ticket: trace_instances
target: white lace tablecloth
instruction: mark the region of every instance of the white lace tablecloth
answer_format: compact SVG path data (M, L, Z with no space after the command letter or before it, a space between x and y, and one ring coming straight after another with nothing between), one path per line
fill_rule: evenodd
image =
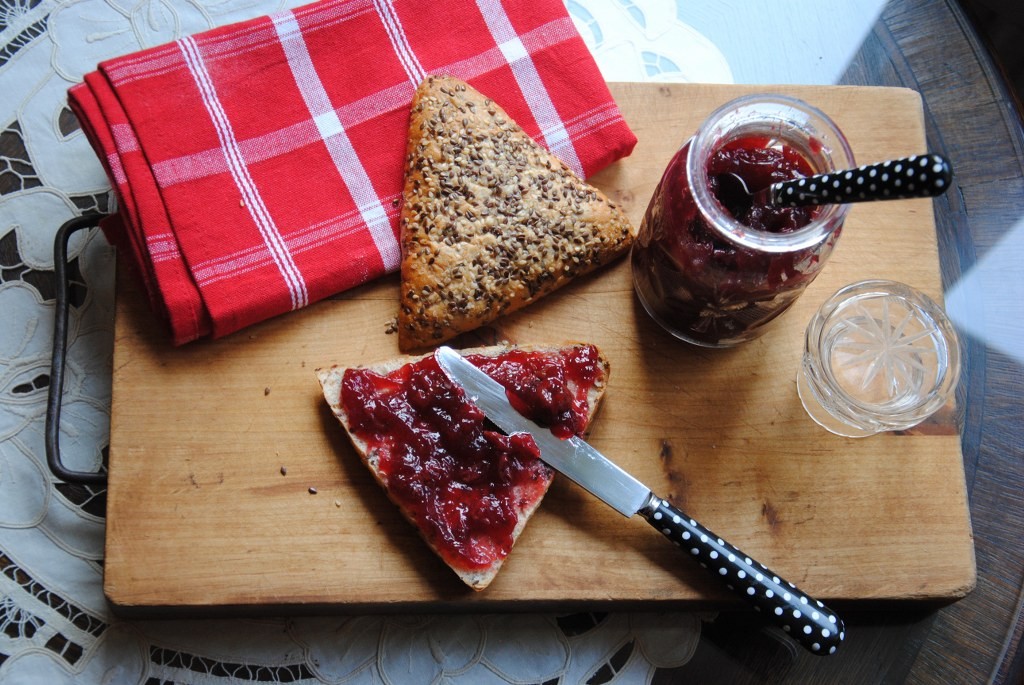
M0 467L0 683L99 683L155 685L165 683L560 683L650 682L658 670L678 667L691 658L700 634L700 614L580 614L283 618L271 620L125 621L112 616L102 594L105 492L58 482L46 468L43 433L53 323L53 239L58 226L85 211L109 211L114 201L101 167L66 105L66 90L101 60L170 41L198 31L300 4L267 0L0 0ZM734 3L688 3L683 0L566 0L566 5L609 80L829 82L835 80L861 39L849 23L830 18L827 26L843 27L842 35L816 30L799 48L831 55L832 59L776 61L790 71L769 73L759 45L739 39L742 20L771 36L770 18L758 17L759 0ZM98 231L78 234L71 242L72 309L61 433L63 460L73 470L94 470L102 463L109 427L113 315L113 251ZM723 11L732 15L734 31L721 31ZM865 28L873 22L862 4L857 11ZM843 0L831 0L832 11L842 11ZM815 0L792 3L822 9Z

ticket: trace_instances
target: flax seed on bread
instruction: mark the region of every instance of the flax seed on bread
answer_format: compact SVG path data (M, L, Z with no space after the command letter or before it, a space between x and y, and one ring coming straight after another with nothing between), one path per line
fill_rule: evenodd
M345 368L338 366L316 370L325 399L333 413L345 429L358 455L384 490L390 500L398 507L402 514L417 530L428 545L458 576L462 581L475 590L484 590L496 576L507 557L500 557L484 569L460 568L444 555L432 539L417 522L415 517L389 487L387 477L380 467L380 454L354 431L350 418L341 401L341 394ZM512 534L513 545L520 536L528 521L540 504L553 478L553 471L546 469L547 475L539 496L534 497L520 496L516 522ZM541 353L559 352L571 349L577 345L566 345L524 346L497 345L463 350L461 354L496 356L513 349ZM587 392L588 409L587 428L591 424L600 404L610 370L608 360L598 351L599 364L602 371L601 377ZM406 365L423 359L426 355L397 357L360 368L367 368L381 375L385 375Z
M625 253L633 242L634 229L621 209L596 189L577 177L563 162L532 140L496 103L457 78L431 76L418 87L412 104L400 225L402 252L400 305L398 317L399 346L404 352L437 344L517 310Z

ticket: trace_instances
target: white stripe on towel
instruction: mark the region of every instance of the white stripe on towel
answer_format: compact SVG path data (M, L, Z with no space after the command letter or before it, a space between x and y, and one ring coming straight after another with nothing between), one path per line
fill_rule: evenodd
M312 118L338 171L366 224L386 270L391 271L398 268L401 257L400 248L389 219L377 193L317 73L298 23L292 13L281 13L273 17L274 24L296 83Z
M277 227L269 213L244 161L230 122L219 100L211 78L205 66L193 37L186 37L178 41L190 72L200 90L203 103L213 123L233 179L241 194L245 204L289 290L293 310L308 305L308 293L304 280Z

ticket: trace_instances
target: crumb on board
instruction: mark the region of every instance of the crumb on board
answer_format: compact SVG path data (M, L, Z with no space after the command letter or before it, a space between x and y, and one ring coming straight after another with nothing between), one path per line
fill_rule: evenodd
M309 494L313 495L317 494L318 491L316 487L309 486L308 490Z
M398 324L397 317L394 317L386 323L385 330L385 335L390 335L395 334L398 330Z
M281 465L279 471L280 469L280 473L282 476L286 476L288 471L287 467L285 465Z
M271 390L271 388L269 387L265 387L263 392L264 396L268 396L270 394Z

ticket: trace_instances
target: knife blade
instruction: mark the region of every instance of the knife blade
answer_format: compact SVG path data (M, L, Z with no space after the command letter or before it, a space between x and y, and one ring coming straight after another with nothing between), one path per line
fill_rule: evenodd
M536 442L543 461L627 517L638 514L703 567L813 654L825 655L834 654L845 639L845 625L836 613L708 529L667 501L576 435L564 440L519 413L510 403L504 387L451 348L443 346L436 350L435 357L441 369L496 426L506 433L529 433Z

